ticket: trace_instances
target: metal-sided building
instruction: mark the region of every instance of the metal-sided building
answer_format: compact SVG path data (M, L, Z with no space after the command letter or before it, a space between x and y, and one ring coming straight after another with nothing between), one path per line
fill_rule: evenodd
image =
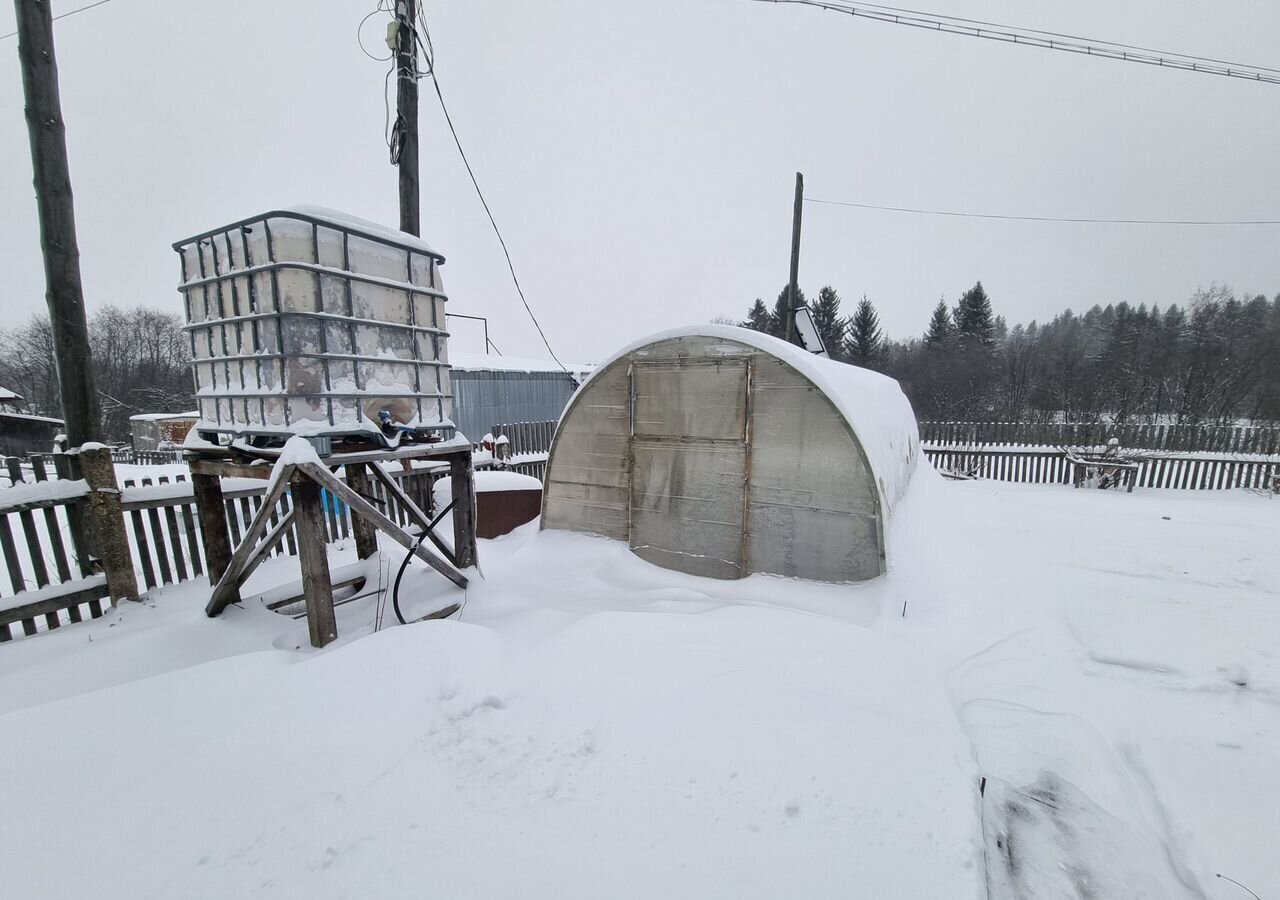
M567 372L552 361L453 352L451 356L451 381L453 393L453 416L458 432L475 442L498 423L542 422L558 420L576 389L589 376L592 366L569 365Z
M820 358L776 338L733 326L698 326L657 335L633 345L599 367L575 395L559 424L548 462L541 527L592 533L624 541L642 558L673 570L724 579L765 572L834 582L859 581L882 575L886 566L886 521L905 493L920 456L918 429L910 404L894 380L868 370Z

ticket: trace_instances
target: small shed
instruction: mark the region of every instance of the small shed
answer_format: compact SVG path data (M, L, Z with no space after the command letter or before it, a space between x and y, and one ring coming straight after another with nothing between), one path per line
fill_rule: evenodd
M64 429L64 422L60 419L27 414L0 412L0 455L9 456L23 456L33 453L48 453L52 451L55 439Z
M146 413L129 416L133 448L140 451L151 451L167 449L168 445L181 444L190 430L199 419L199 411L193 411L184 413Z
M13 413L22 413L26 403L25 398L17 393L0 385L0 412Z
M699 326L658 334L630 346L599 367L570 401L555 435L545 481L542 527L597 534L627 542L637 555L660 566L692 574L729 579L763 572L832 582L865 581L886 571L886 522L905 493L920 455L918 428L911 406L895 380L868 370L818 357L774 337L732 326Z

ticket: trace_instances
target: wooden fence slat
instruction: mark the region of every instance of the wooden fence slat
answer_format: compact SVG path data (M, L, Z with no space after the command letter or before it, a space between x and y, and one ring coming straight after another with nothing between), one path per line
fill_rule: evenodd
M19 519L27 547L33 575L39 587L47 586L50 582L43 551L37 530L33 513L29 509L18 513ZM5 461L13 484L23 483L23 474L21 468L21 461L15 457L10 457Z
M0 514L0 544L8 571L11 585L15 594L25 591L27 587L13 537L8 514Z
M138 551L139 563L142 569L145 585L148 590L157 585L150 550L150 543L141 511L133 510L129 513L135 545Z
M233 545L238 545L241 540L241 525L237 508L234 499L224 499L224 504L231 534L231 541Z
M70 567L56 508L46 507L43 512L50 548L54 558L55 568L60 582L71 581ZM37 482L44 482L49 478L43 456L33 454L31 458L33 474Z
M147 518L150 525L151 542L154 550L155 559L163 584L169 584L174 583L169 560L169 553L166 547L158 509L153 507L147 511Z
M203 568L201 556L202 546L198 536L196 524L197 515L192 503L184 503L181 507L184 528L187 540L188 556L192 567L193 577L203 575Z

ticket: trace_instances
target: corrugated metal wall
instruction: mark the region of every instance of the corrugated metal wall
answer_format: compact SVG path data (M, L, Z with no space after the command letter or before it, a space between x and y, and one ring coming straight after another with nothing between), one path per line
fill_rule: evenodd
M474 371L455 369L450 373L453 393L453 418L459 432L475 443L496 423L507 423L558 420L577 384L564 372Z

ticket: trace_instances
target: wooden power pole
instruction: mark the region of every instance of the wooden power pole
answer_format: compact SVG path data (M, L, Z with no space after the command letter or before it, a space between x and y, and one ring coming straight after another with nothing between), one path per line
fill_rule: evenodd
M420 237L419 147L418 142L418 81L416 35L417 11L417 0L397 0L396 11L398 24L396 45L397 99L397 128L400 140L398 157L400 230Z
M798 304L798 276L803 198L803 174L797 171L796 175L790 265L786 326L786 341L798 344L795 320L795 308Z
M49 0L15 0L19 56L25 99L25 115L28 126L43 259L57 373L68 444L72 447L101 439L99 406L93 377L76 236L72 195L54 49L52 17Z

